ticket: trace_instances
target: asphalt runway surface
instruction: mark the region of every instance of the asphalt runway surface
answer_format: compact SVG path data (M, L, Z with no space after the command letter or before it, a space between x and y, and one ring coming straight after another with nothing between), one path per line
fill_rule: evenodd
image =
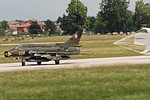
M55 65L54 61L47 62L43 62L42 65L37 65L36 62L26 62L26 66L21 66L21 62L19 63L14 63L0 64L0 72L4 72L19 71L29 70L44 69L52 69L69 68L75 68L92 67L98 67L114 65L125 64L150 64L150 56L132 56L128 57L119 57L103 58L96 58L86 59L70 60L61 60L59 65Z

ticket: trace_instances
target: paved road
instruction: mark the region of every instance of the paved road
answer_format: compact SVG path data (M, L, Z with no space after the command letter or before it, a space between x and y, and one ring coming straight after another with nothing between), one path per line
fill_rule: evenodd
M85 67L102 66L112 65L123 64L150 64L150 56L133 56L129 57L120 57L106 58L102 58L86 59L70 60L62 60L60 64L61 65L55 65L53 61L49 62L43 62L43 64L42 65L38 65L35 63L26 62L26 66L21 66L21 63L14 63L0 64L0 72L18 71L28 70L43 69L50 69L67 68L81 67Z

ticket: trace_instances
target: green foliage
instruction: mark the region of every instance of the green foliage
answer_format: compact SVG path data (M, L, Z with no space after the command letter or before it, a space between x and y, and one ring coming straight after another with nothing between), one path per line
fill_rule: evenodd
M29 32L33 35L34 33L34 35L42 33L42 31L40 27L36 21L34 22L32 22L29 28Z
M69 33L71 35L76 31L78 30L77 27L74 26L77 24L73 23L72 18L71 20L68 16L64 15L62 19L60 20L61 24L60 28L61 26L61 29L65 32L62 34L68 34Z
M90 31L94 31L94 24L96 19L93 15L92 17L89 17L89 23L90 21L89 25L89 29Z
M5 30L2 28L0 28L0 36L4 36L5 34Z
M140 29L143 25L144 26L150 27L150 3L144 4L143 0L140 0L136 2L136 5L134 17L134 22L136 26L136 29Z
M127 9L129 4L129 2L125 0L102 0L102 2L100 4L100 12L98 12L96 19L94 23L94 24L93 31L97 33L99 32L102 33L113 32L117 32L124 31L122 32L134 31L139 29L144 26L145 27L150 27L150 4L148 3L144 4L143 0L137 1L136 3L135 14ZM91 22L89 23L93 23L94 22Z
M100 2L100 6L101 12L100 10L98 17L97 15L98 19L99 20L103 20L101 21L106 23L106 32L114 32L127 31L128 29L128 23L131 23L127 20L131 20L128 18L132 18L130 16L132 15L128 12L127 7L128 9L128 2L125 0L102 0L101 4Z
M45 25L45 30L48 31L50 37L51 34L55 34L57 29L56 28L55 23L53 21L49 20L47 20L46 22L45 20L46 27Z
M8 29L8 24L7 23L9 22L5 21L1 21L3 22L0 22L0 36L4 36L5 34L5 30Z
M71 0L70 4L69 4L67 9L66 11L68 15L66 16L65 14L61 19L60 21L62 25L61 26L62 30L66 32L67 33L73 33L77 31L78 29L83 28L87 28L89 27L89 23L87 15L87 7L85 6L84 5L80 0Z
M105 33L106 31L106 22L104 21L102 21L102 19L100 15L98 14L96 19L94 23L94 28L93 29L95 33Z
M5 30L9 28L7 27L9 27L7 23L8 23L8 22L4 20L3 22L2 20L0 27L1 25L1 28L5 29Z
M69 19L70 17L73 21L74 22L78 25L80 25L78 27L80 28L84 26L85 25L84 21L85 23L87 16L87 7L85 6L84 5L80 0L71 0L71 2L68 6L68 7L66 11L68 13Z
M134 23L133 16L133 12L132 12L128 10L127 11L126 15L127 14L126 18L127 16L126 20L124 20L125 25L126 25L124 29L121 31L126 32L134 31L135 26Z

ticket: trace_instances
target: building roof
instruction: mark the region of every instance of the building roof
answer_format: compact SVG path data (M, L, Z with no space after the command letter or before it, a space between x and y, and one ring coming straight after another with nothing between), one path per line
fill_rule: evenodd
M43 22L38 22L38 25L43 26L47 25Z
M29 23L24 23L18 26L19 27L30 27L31 24Z

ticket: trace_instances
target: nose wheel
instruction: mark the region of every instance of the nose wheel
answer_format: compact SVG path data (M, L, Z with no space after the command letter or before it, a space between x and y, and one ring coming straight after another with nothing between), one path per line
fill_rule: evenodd
M57 65L61 62L59 60L55 60L55 64Z

